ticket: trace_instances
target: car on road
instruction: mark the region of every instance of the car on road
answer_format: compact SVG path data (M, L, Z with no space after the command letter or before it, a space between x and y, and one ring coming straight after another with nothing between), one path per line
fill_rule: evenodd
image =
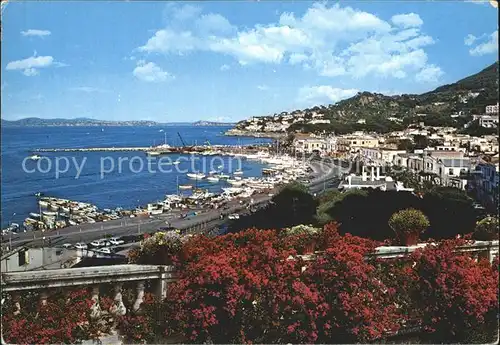
M76 243L75 246L76 249L87 249L87 244L83 243Z
M69 243L66 243L61 246L66 249L70 249L73 245Z
M125 241L121 239L116 237L113 237L109 239L109 243L112 245L120 245L125 243Z
M162 227L158 228L158 231L175 231L176 229L175 227L169 226L165 226L167 227Z
M272 197L275 195L273 193L269 193L268 196L268 197Z
M90 245L94 247L99 247L104 246L104 242L103 244L104 241L99 240L95 240L91 242Z
M228 217L228 219L235 220L235 219L239 219L239 214L230 214Z
M111 254L111 252L110 248L98 248L100 249L96 249L95 251L101 253L107 254Z

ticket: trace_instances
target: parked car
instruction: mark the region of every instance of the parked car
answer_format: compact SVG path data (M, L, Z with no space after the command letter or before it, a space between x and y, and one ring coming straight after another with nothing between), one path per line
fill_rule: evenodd
M110 248L100 248L94 251L107 254L111 254L111 252Z
M106 242L103 240L95 240L90 243L93 247L102 247L106 245Z
M114 237L113 237L109 239L109 243L112 245L120 245L125 243L125 241L121 239Z
M73 245L69 243L66 243L62 245L63 248L68 249L72 247Z
M87 249L87 244L83 243L76 243L75 246L76 249Z
M239 214L230 214L228 217L228 219L234 220L235 219L239 219Z

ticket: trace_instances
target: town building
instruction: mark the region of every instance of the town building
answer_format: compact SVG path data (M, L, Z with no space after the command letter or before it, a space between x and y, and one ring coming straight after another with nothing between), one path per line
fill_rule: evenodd
M477 200L481 202L482 205L492 210L498 210L499 202L499 163L494 164L485 162L482 162L475 167L471 174L472 176L468 189L472 193L474 194Z
M322 155L328 155L337 151L337 139L335 136L321 137L309 136L311 135L296 134L293 144L294 152L302 154L309 154L316 153Z
M366 160L370 162L377 163L383 165L392 165L395 156L399 154L403 154L407 151L402 150L383 148L360 147L359 151L359 155L361 159Z
M479 118L479 125L482 127L489 128L493 128L498 127L499 120L499 116L497 115L486 115Z
M488 115L498 115L499 113L499 103L495 104L497 105L489 105L485 107L485 113Z
M346 152L356 152L359 148L363 147L370 148L375 148L379 146L379 139L360 132L361 133L355 133L352 135L343 136L338 138L338 147L339 151Z
M345 179L340 182L338 188L339 190L362 189L370 188L383 190L384 191L390 190L401 191L413 191L413 189L405 188L401 182L396 182L390 176L381 176L381 166L374 164L370 165L364 165L362 168L362 173L360 177L353 174L346 176Z

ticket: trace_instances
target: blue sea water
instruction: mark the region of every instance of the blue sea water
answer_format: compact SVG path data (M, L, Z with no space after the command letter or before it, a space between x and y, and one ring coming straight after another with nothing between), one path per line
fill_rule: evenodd
M2 228L13 222L21 224L30 212L37 212L37 202L35 194L39 192L45 195L92 203L102 209L119 207L130 208L163 199L166 194L177 193L177 181L181 184L191 184L214 191L219 191L221 187L228 186L224 183L212 184L205 181L195 182L187 178L186 172L199 171L207 173L215 166L224 165L223 172L231 172L238 168L240 163L245 176L261 176L262 163L245 160L241 161L225 156L196 156L182 155L182 162L177 167L163 165L163 173L157 166L157 157L148 163L146 154L142 152L72 152L40 153L43 159L39 161L26 160L35 149L46 148L123 147L147 147L164 143L165 139L170 146L182 146L178 131L187 145L209 143L213 145L241 145L270 142L265 139L227 137L222 134L228 127L164 126L157 127L48 127L1 128L1 222ZM172 160L179 159L179 154L165 156ZM56 179L56 161L59 157L59 174ZM81 166L81 174L77 177L78 170L74 162ZM68 171L64 172L66 165L69 161ZM118 163L122 160L121 169Z

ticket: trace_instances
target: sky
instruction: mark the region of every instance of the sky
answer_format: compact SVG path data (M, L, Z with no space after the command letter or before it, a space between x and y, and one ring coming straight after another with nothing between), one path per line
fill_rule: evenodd
M2 8L2 44L1 57L2 119L14 120L27 117L54 118L71 118L86 117L105 120L151 120L160 122L215 121L234 121L323 104L331 104L365 91L393 94L426 92L479 71L498 60L498 10L487 1L354 1L328 2L245 1L189 2L98 1L10 2Z

